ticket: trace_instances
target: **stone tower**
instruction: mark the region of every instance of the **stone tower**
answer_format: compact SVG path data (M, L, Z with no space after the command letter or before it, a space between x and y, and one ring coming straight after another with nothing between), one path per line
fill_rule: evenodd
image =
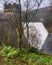
M4 7L4 12L3 16L4 14L4 19L1 20L0 18L0 41L2 41L6 44L9 45L16 46L17 41L16 38L17 40L16 29L17 24L15 23L17 23L15 19L15 14L18 18L19 9L19 5L15 3L11 4L12 3L6 4L5 2ZM16 11L16 15L15 13ZM17 9L16 10L16 8L17 8Z

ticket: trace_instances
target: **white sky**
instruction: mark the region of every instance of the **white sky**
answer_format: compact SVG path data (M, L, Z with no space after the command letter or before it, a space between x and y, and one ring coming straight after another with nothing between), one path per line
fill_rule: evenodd
M45 0L44 3L43 1L40 7L43 8L41 7L45 7L49 6L50 3L49 0ZM4 8L3 3L5 3L1 0L0 1L0 10L2 10ZM22 0L22 4L23 2L25 0ZM11 1L12 1L13 0L11 0ZM15 3L15 0L14 1ZM1 4L1 2L2 2L2 3Z
M41 8L45 7L50 6L50 0L45 0L41 3L40 8ZM22 0L22 5L23 3L23 2L26 0ZM32 3L31 8L33 5L32 1L31 3L31 5ZM23 6L24 11L25 9L25 7ZM32 9L37 8L36 6Z
M46 1L42 2L41 7L45 7L50 5L50 1L48 0L44 0Z

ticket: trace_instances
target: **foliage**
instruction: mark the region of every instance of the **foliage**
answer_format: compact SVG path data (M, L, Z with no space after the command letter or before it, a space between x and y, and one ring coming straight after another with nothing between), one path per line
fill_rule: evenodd
M39 52L37 51L39 50L33 47L32 46L29 50L30 53L34 52L33 53L37 52L35 53Z
M2 44L4 43L0 41L0 46L4 45Z
M0 52L0 56L9 57L13 58L15 55L15 57L18 56L18 51L19 53L18 49L13 48L10 46L3 46L2 50Z
M29 50L28 57L27 57L26 50L23 47L20 53L19 50L10 46L5 46L5 44L1 50L1 52L0 52L0 58L1 60L0 60L1 62L0 62L0 65L2 65L2 63L5 65L52 65L52 56L49 56L38 52L36 53L36 52L34 52L34 48L32 47L32 48L30 48L30 51ZM2 59L1 58L2 57ZM26 58L28 58L26 59ZM2 62L3 61L3 62Z

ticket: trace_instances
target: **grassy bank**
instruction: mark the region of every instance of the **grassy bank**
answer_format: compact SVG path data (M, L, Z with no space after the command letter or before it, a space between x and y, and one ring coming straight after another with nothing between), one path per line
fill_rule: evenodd
M10 46L3 46L0 50L0 65L52 65L52 56L47 56L49 55L42 54L38 52L35 52L35 49L30 49L30 50L28 54L28 58L26 52L26 50L24 49L22 49L20 53L19 50ZM32 50L33 50L33 51L32 52Z

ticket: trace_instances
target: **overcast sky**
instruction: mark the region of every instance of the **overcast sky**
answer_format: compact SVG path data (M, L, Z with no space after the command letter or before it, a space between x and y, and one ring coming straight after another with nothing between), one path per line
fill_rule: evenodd
M49 6L50 2L50 0L46 0L43 2L42 3L40 7L45 7ZM0 1L0 10L2 10L4 8L3 3L5 3L1 0ZM22 4L23 2L25 0L22 0ZM12 1L15 2L15 1L16 0ZM1 2L2 2L2 3L1 4Z
M50 5L50 0L44 0L46 1L42 2L41 7L45 7Z

